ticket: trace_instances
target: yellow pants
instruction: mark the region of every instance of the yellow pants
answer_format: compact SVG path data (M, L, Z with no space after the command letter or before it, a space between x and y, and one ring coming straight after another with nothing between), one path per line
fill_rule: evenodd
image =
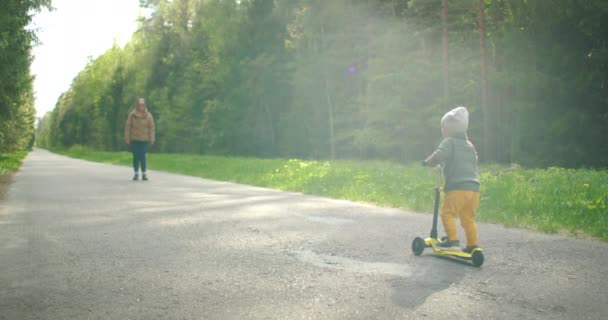
M467 240L467 247L478 246L478 236L477 225L475 221L476 211L479 205L479 192L462 190L447 191L441 210L441 217L444 228L450 241L454 241L458 240L458 235L456 227L455 218L459 216L462 227L464 228Z

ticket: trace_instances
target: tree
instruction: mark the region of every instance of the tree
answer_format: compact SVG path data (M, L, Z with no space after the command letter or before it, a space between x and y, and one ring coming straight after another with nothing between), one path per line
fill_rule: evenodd
M94 60L75 78L70 89L60 98L54 111L42 120L40 133L50 145L66 147L79 142L103 149L122 149L120 128L136 96L145 96L157 121L157 142L154 151L276 157L384 159L403 161L419 160L432 151L440 139L439 120L449 107L467 105L471 115L469 138L479 147L483 162L515 162L530 166L607 166L608 147L605 143L607 111L608 45L602 22L608 15L608 5L601 1L572 0L556 2L517 0L337 0L333 1L211 0L142 0L152 13L141 20L138 31L124 48L115 47Z
M483 155L485 161L496 160L491 155L491 145L493 141L492 139L490 125L490 113L488 103L488 97L487 60L485 38L486 31L485 26L485 0L478 0L478 22L479 30L480 62L481 70L480 74L481 94L481 111L483 115Z
M26 149L32 146L34 127L34 109L33 105L34 99L32 83L33 79L30 74L31 56L31 49L36 41L35 33L27 28L33 14L43 8L50 8L50 0L34 0L30 1L8 0L3 2L0 14L0 153Z
M449 54L448 31L448 0L442 0L442 15L441 13L442 21L442 39L443 59L442 63L443 65L443 78L444 102L449 109L450 104L449 91Z

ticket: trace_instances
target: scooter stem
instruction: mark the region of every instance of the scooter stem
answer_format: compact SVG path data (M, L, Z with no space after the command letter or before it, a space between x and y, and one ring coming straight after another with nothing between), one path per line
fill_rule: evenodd
M442 172L442 168L441 164L436 166L437 172L437 176L435 190L435 199L434 203L433 220L432 229L430 235L431 238L433 238L437 239L437 224L439 207L440 195L440 188Z

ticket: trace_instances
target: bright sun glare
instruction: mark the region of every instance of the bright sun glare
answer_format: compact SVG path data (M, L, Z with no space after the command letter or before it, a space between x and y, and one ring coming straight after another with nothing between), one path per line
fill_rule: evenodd
M131 37L137 26L136 22L140 9L138 0L52 0L55 10L51 11L44 10L34 17L31 28L37 30L37 35L41 43L33 49L34 60L31 69L36 78L34 84L34 89L36 96L36 104L37 116L41 117L47 112L53 109L57 100L62 93L68 90L73 78L84 68L90 57L94 59L111 47L115 41L120 45L124 45Z

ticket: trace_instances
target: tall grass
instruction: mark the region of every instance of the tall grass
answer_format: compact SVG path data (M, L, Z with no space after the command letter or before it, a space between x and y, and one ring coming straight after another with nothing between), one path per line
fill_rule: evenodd
M10 172L16 171L20 166L22 161L29 152L30 151L18 151L20 152L6 153L0 153L0 175Z
M404 165L390 162L374 161L306 161L295 159L263 159L207 156L182 154L152 154L147 155L151 169L166 171L201 177L306 193L426 212L432 211L435 179L435 171L415 164ZM551 233L562 232L608 240L608 171L604 170L549 168L545 169L525 170L516 166L512 167L489 166L482 167L480 177L482 188L479 220L509 226L529 228ZM131 165L131 154L126 152L97 152L80 147L61 152L67 155L91 160L124 165Z

